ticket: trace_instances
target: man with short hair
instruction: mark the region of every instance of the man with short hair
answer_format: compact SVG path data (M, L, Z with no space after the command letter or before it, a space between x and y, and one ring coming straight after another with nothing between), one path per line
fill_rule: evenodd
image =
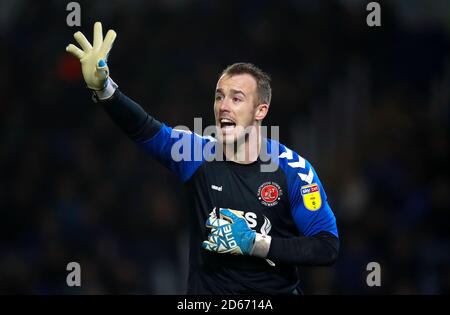
M120 92L110 77L106 60L116 36L115 32L110 30L103 41L101 24L97 22L94 26L93 47L79 31L74 36L82 50L73 45L68 45L67 50L80 59L84 79L94 96L117 125L133 140L157 160L176 174L186 185L190 192L190 249L188 294L299 294L300 290L297 266L308 265L331 265L338 257L339 243L335 217L327 201L327 197L318 176L309 162L276 140L262 137L261 125L270 108L271 96L269 76L251 63L235 63L223 71L216 85L214 107L216 138L205 137L189 132L172 129L149 115L136 103ZM173 146L181 142L190 144L183 148L183 158L174 155ZM269 171L264 171L264 166L271 163L277 167ZM195 148L201 148L200 156L195 154Z

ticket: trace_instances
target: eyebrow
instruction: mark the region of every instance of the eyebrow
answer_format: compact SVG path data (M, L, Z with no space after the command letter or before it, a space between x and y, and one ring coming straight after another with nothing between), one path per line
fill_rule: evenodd
M230 89L230 91L234 94L242 94L245 98L246 96L246 95L243 91L234 89Z
M246 96L246 95L243 91L234 89L230 89L230 91L234 94L242 94L245 98ZM218 93L225 94L221 88L216 89L216 94Z

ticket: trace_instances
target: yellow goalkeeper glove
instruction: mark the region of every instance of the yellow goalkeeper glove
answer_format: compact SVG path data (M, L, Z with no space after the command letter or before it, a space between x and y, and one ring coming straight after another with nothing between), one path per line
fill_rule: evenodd
M83 76L88 88L98 91L103 89L106 85L109 75L109 69L107 65L107 58L117 35L115 31L111 30L108 31L104 40L103 39L102 26L100 22L96 22L94 26L93 47L81 32L75 32L74 37L82 49L79 49L76 45L71 44L66 47L66 51L72 54L80 60Z

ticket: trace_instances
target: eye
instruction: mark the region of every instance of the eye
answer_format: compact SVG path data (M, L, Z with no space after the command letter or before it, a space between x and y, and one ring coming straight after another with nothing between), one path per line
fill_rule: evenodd
M223 96L221 95L216 95L215 98L216 101L221 101L223 98Z
M233 102L241 102L242 100L240 98L234 97L233 100Z

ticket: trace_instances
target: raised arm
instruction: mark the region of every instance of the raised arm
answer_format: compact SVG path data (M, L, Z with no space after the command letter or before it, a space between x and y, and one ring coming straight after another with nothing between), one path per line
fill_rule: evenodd
M119 91L117 85L109 76L109 68L107 64L107 59L117 35L115 31L109 30L103 40L102 25L99 21L94 24L93 41L93 46L81 32L75 32L74 37L81 49L76 46L71 44L66 47L67 51L79 59L81 64L83 77L88 88L92 90L94 94L94 100L101 103L108 114L111 118L132 140L141 141L152 138L161 128L162 124L151 116L138 104Z
M203 161L203 155L200 153L200 158L194 159L194 152L191 148L197 147L202 148L207 139L189 132L183 132L170 128L152 117L137 103L118 90L118 85L110 78L107 58L117 35L113 30L109 30L103 41L102 26L100 22L95 22L94 27L93 46L81 32L74 33L74 37L82 49L70 43L65 49L80 60L83 76L88 88L93 91L94 101L101 104L111 118L127 135L152 156L172 171L183 181L187 181L193 174ZM190 144L190 153L187 159L180 159L173 149L173 145L178 141Z

